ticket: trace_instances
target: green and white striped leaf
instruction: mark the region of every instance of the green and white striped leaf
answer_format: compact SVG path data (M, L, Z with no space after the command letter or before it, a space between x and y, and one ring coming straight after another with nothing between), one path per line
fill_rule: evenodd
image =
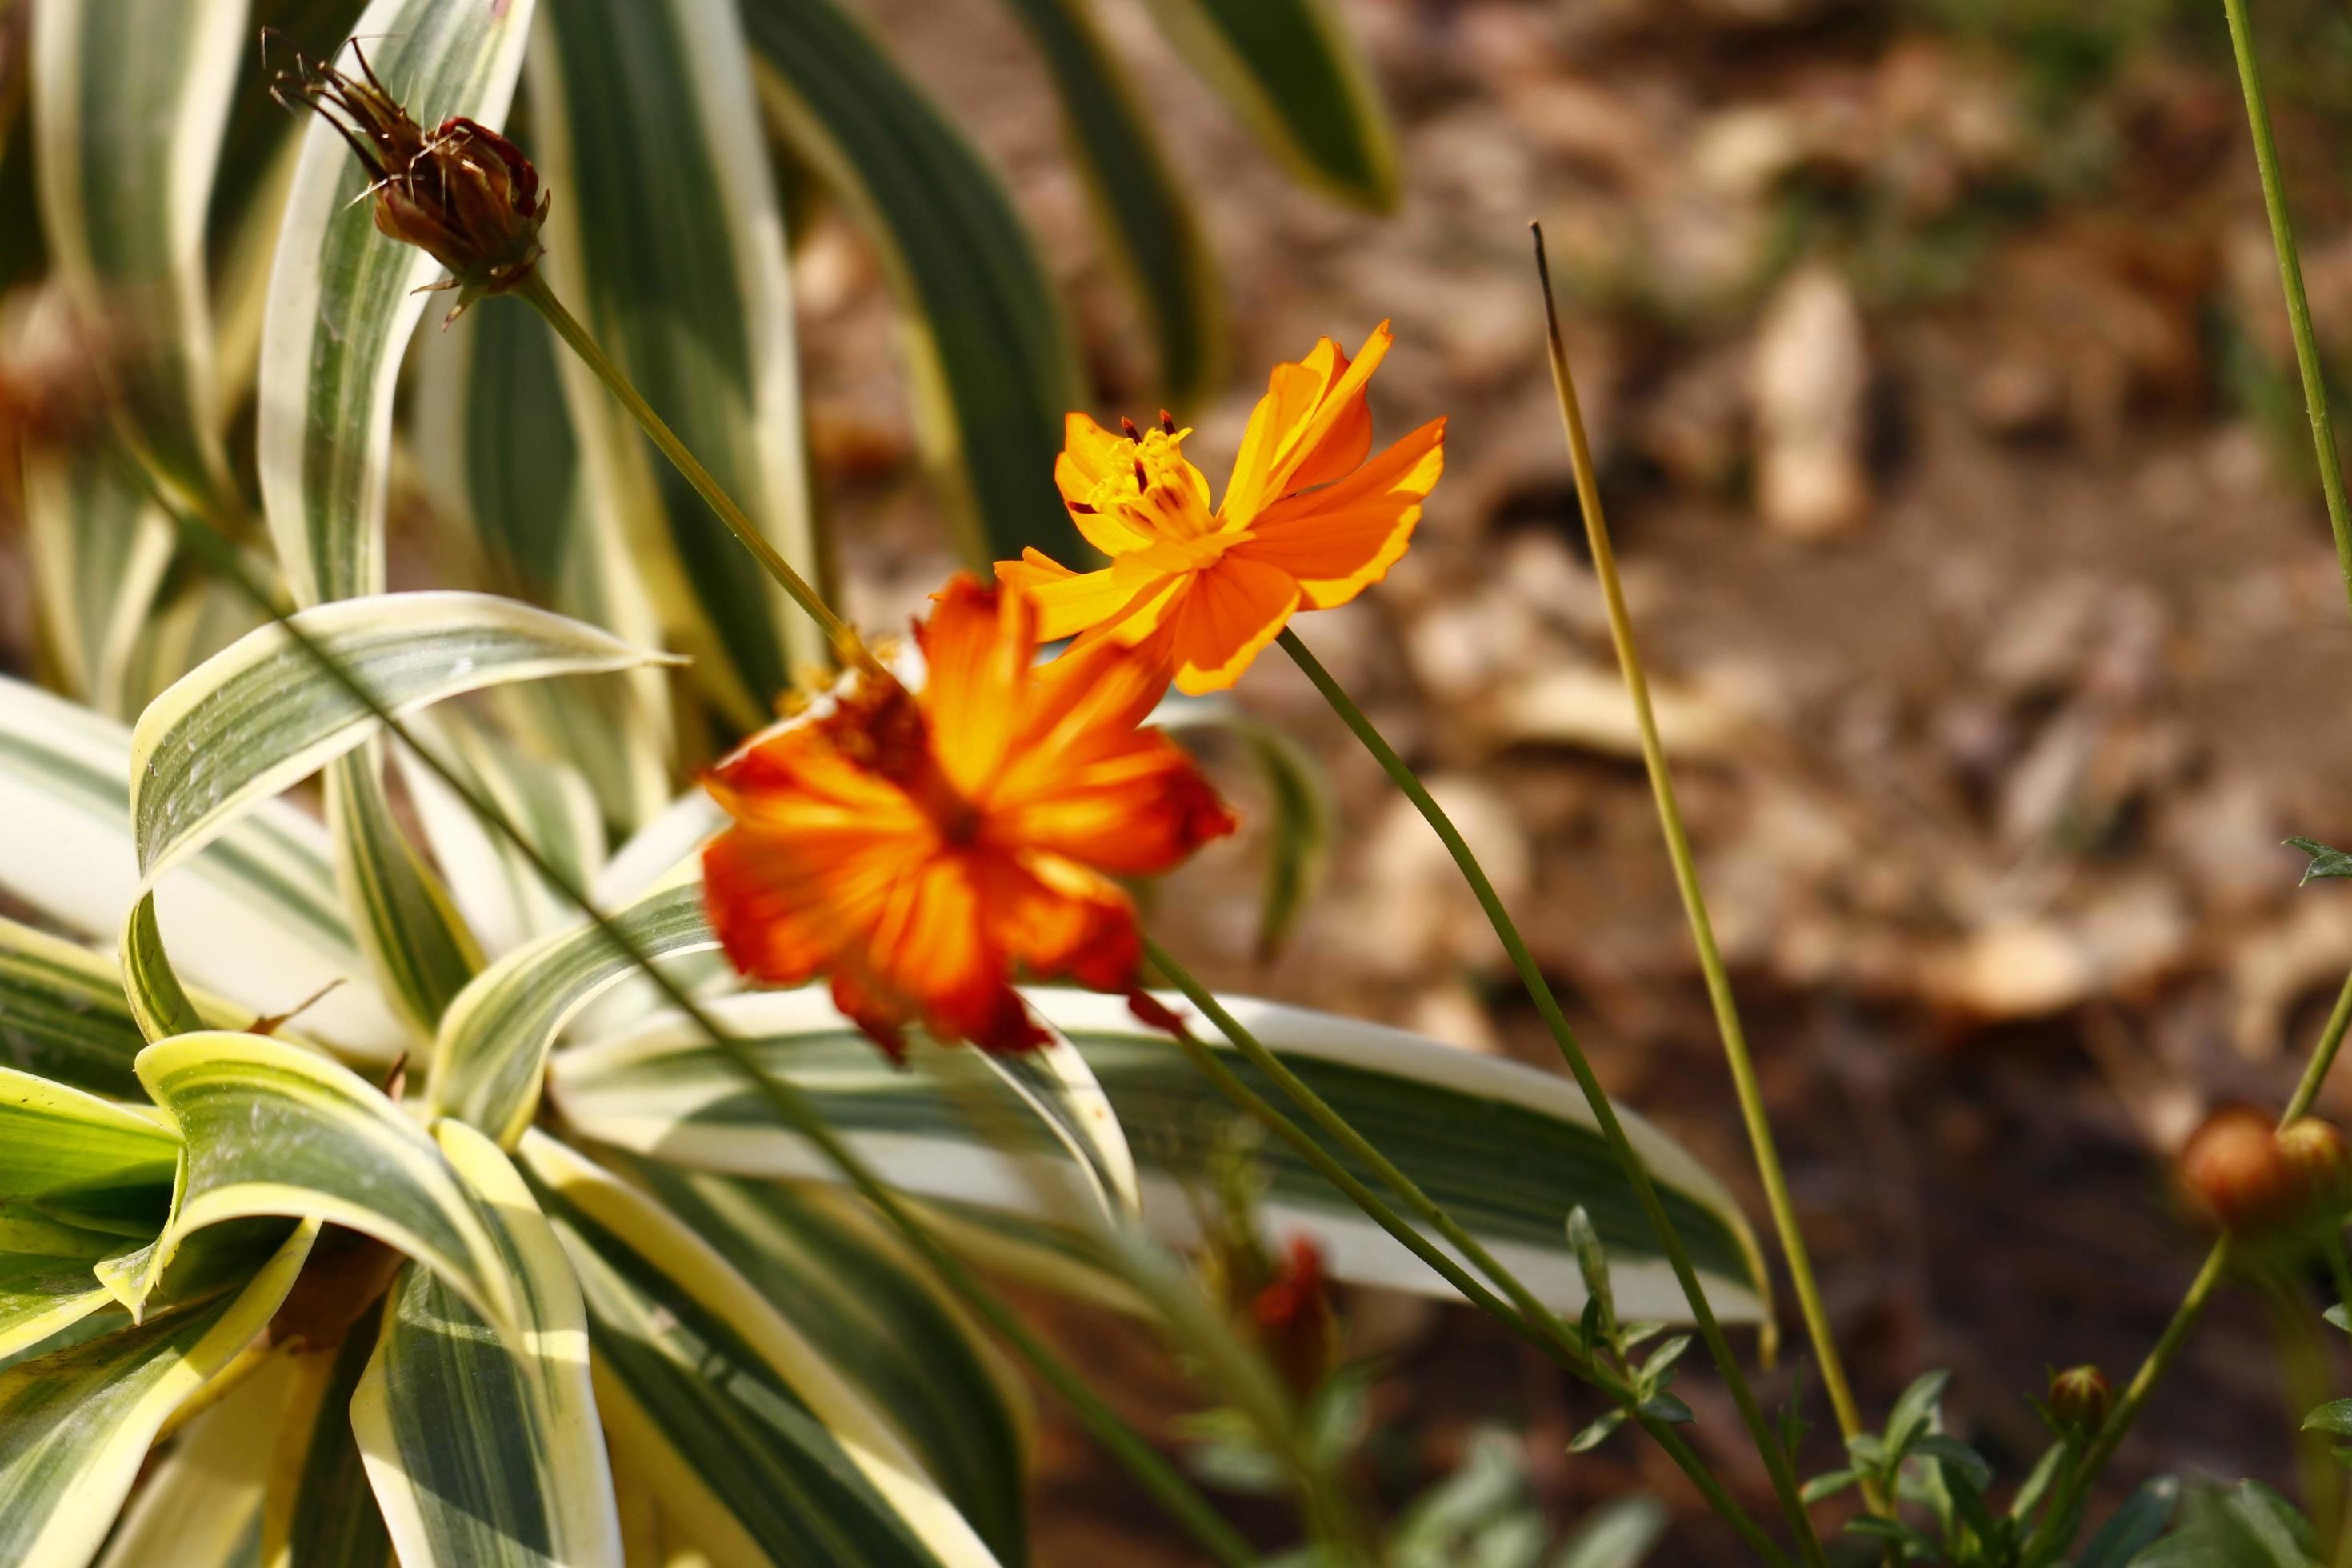
M579 1276L590 1317L598 1407L623 1463L653 1480L657 1496L684 1518L688 1534L719 1561L982 1565L997 1562L880 1410L835 1367L822 1349L676 1215L554 1140L534 1132L522 1144L523 1160Z
M480 947L436 872L425 864L394 816L383 778L384 741L375 737L326 763L324 798L326 818L336 850L338 880L355 918L355 931L386 997L421 1036L430 1033L441 1012L483 965Z
M1188 197L1166 162L1142 107L1095 20L1091 0L1005 0L1028 32L1052 78L1064 112L1068 153L1085 178L1101 228L1128 277L1154 336L1163 399L1178 406L1205 399L1214 392L1224 357L1223 298L1213 262Z
M92 1273L93 1249L117 1238L94 1237L68 1241L81 1256L59 1257L42 1253L0 1250L0 1359L13 1356L36 1346L114 1304L113 1298ZM22 1236L10 1236L9 1241L24 1241Z
M286 1403L292 1370L289 1357L272 1355L184 1427L134 1493L97 1564L103 1568L259 1568L262 1501L280 1414Z
M230 94L247 40L247 0L42 0L33 17L34 121L43 218L54 273L79 316L125 351L118 367L123 400L120 430L164 484L192 510L213 511L232 490L212 393L212 341L205 287L205 222Z
M389 1535L371 1486L351 1419L352 1401L373 1355L382 1308L364 1312L338 1344L290 1353L290 1385L278 1421L262 1512L258 1568L305 1568L311 1563L339 1568L388 1568L393 1560Z
M612 629L625 639L649 647L659 644L659 622L639 574L627 554L616 499L588 483L587 461L566 404L560 347L544 321L531 309L473 310L446 331L421 334L410 406L416 466L441 511L459 529L485 587ZM613 681L558 679L501 694L503 711L544 759L562 758L585 773L607 817L629 826L653 816L668 800L672 720L667 676L648 669Z
M144 1099L133 1068L135 1057L147 1043L126 998L121 969L110 958L66 940L0 919L0 1065L117 1100ZM199 992L190 1005L206 1026L233 1030L256 1022L253 1013Z
M1361 206L1385 211L1397 201L1399 182L1393 131L1368 64L1326 0L1149 0L1149 8L1164 33L1208 84L1219 92L1262 143L1281 157L1297 175Z
M134 638L122 676L122 712L127 721L179 679L266 621L245 595L183 559L177 571L168 574L159 597ZM247 563L257 582L274 578L274 568L248 558Z
M520 1176L495 1146L462 1123L443 1122L436 1132L443 1150L484 1205L498 1215L502 1254L517 1295L520 1338L510 1349L439 1277L411 1264L396 1287L372 1360L352 1403L352 1422L403 1568L550 1563L620 1568L621 1548L612 1483L590 1384L588 1325L579 1289L559 1241Z
M961 543L967 562L981 570L1033 544L1066 562L1092 558L1055 494L1051 478L1066 410L1079 405L1076 353L1056 297L1017 214L993 171L861 22L835 0L743 0L743 26L762 63L761 98L799 155L815 169L879 247L903 310L925 455L966 522Z
M180 1150L173 1130L151 1110L129 1107L25 1073L0 1068L0 1226L34 1216L145 1238L156 1229L161 1210L147 1215L144 1226L134 1224L137 1209L158 1199L167 1205ZM130 1228L120 1227L126 1212L135 1217Z
M261 1016L287 1013L330 984L363 978L366 967L341 912L323 832L317 822L283 803L263 801L156 891L161 924L187 978ZM142 888L129 804L131 737L120 724L25 684L0 676L0 888L46 918L96 939L117 942ZM388 1058L408 1036L369 985L343 984L302 1015L303 1029L335 1048L362 1058Z
M443 762L450 765L576 888L589 887L604 855L604 827L595 795L580 771L560 761L527 754L510 741L454 708L411 721L412 731ZM489 957L507 953L533 939L577 923L577 906L545 879L508 839L488 827L473 809L404 747L394 746L404 782L458 909Z
M170 523L125 467L132 459L106 442L67 454L28 447L23 469L26 536L44 633L61 688L111 716L125 715L132 652L171 560L174 540Z
M150 882L212 838L253 803L278 793L362 743L381 729L375 717L278 623L256 630L174 685L142 713L133 733L131 804L142 868ZM457 695L507 682L629 668L663 659L584 624L492 595L429 591L344 600L298 612L293 623L396 717Z
M502 1252L495 1221L428 1134L371 1084L348 1069L289 1045L250 1035L198 1032L152 1046L139 1059L139 1073L154 1100L179 1128L184 1148L181 1186L169 1223L134 1280L124 1282L125 1303L136 1309L193 1234L226 1221L268 1215L325 1220L373 1237L431 1268L510 1340L521 1331L517 1284Z
M1610 1254L1614 1295L1627 1318L1681 1321L1687 1304L1573 1085L1525 1067L1433 1045L1396 1030L1265 1003L1234 1000L1234 1014L1549 1303L1573 1313L1586 1294L1563 1230L1568 1211L1584 1205ZM1029 1220L1077 1222L1046 1197L1064 1152L1033 1123L1029 1146L1006 1145L1003 1124L980 1133L930 1078L889 1069L864 1038L814 991L721 997L708 1005L725 1026L819 1103L829 1121L905 1191ZM583 1135L673 1163L751 1175L834 1180L831 1166L781 1126L725 1058L682 1020L659 1019L621 1038L559 1052L550 1068L550 1095ZM1120 999L1072 991L1034 990L1032 1006L1085 1055L1123 1124L1135 1129L1146 1219L1166 1240L1190 1242L1196 1223L1185 1189L1198 1185L1231 1109L1166 1040L1134 1019ZM1731 1197L1685 1152L1628 1111L1626 1131L1644 1157L1720 1316L1746 1321L1761 1316L1760 1255ZM1314 1235L1340 1279L1442 1296L1449 1289L1286 1149L1268 1146L1264 1216L1272 1230Z
M1025 1457L1031 1443L1026 1390L963 1313L931 1282L926 1268L869 1218L845 1211L834 1196L783 1185L690 1172L649 1162L634 1162L620 1167L710 1245L797 1328L830 1363L866 1393L1002 1562L1026 1563Z
M595 998L634 973L635 962L595 926L581 925L512 952L488 969L455 1000L440 1022L430 1076L428 1103L435 1113L455 1116L510 1148L528 1127L538 1104L546 1056L569 1022ZM714 948L717 941L704 916L701 882L693 878L659 889L610 916L625 935L656 959Z
M254 1279L239 1291L11 1367L0 1375L0 1559L22 1568L79 1568L95 1553L134 1481L156 1433L173 1412L263 1331L292 1286L318 1230L314 1222L297 1227Z
M787 560L824 586L803 443L783 222L760 128L736 7L688 0L545 0L543 31L529 59L536 158L553 199L546 263L552 282L642 394ZM829 661L822 633L759 569L686 480L659 457L575 356L565 356L574 425L589 455L588 483L659 528L632 542L676 644L701 657L696 674L741 725L756 725L797 664Z
M271 274L258 386L258 466L265 510L289 585L299 605L382 592L384 583L383 529L394 387L404 351L425 304L415 292L440 271L429 255L377 233L369 204L352 200L365 186L365 174L332 126L316 119L306 129ZM494 124L505 117L534 8L531 0L373 0L354 28L378 76L423 126L459 113Z

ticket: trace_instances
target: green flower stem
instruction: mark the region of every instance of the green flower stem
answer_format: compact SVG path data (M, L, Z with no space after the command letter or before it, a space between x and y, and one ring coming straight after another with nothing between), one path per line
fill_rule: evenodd
M1639 1410L1632 1386L1592 1354L1575 1332L1494 1259L1480 1244L1290 1070L1158 943L1146 938L1149 962L1213 1022L1247 1061L1286 1090L1332 1139L1370 1168L1429 1224L1510 1293L1516 1305L1503 1301L1373 1193L1319 1141L1252 1088L1185 1028L1174 1037L1192 1065L1234 1104L1279 1137L1366 1214L1479 1309L1605 1394L1659 1443L1720 1516L1769 1563L1784 1563L1785 1556L1665 1423Z
M1832 1330L1792 1202L1733 993L1708 913L1652 704L1644 667L1635 643L1597 483L1596 472L1559 326L1540 225L1530 225L1545 308L1551 373L1572 465L1577 494L1621 671L1635 712L1641 749L1677 889L1685 912L1759 1178L1814 1353L1815 1363L1843 1436L1850 1440L1863 1432L1860 1415ZM1872 1512L1889 1514L1888 1501L1874 1481L1864 1488Z
M535 269L514 293L537 310L563 342L588 366L728 528L802 610L817 622L837 658L877 675L880 668L860 638L765 536L635 387L626 375L554 294L541 269Z
M2348 1026L2352 1026L2352 974L2348 973L2327 1022L2294 1091L2279 1122L2282 1128L2309 1112L2337 1056Z
M2330 406L2293 230L2245 0L2222 0L2252 138L2320 477L2347 601L2352 601L2352 502L2348 502L2343 467L2332 431Z
M1449 817L1367 717L1291 629L1285 628L1277 640L1438 836L1484 910L1591 1109L1612 1154L1632 1185L1688 1301L1696 1325L1747 1426L1806 1563L1822 1565L1825 1559L1798 1491L1788 1457L1773 1434L1709 1304L1683 1242L1657 1194L1649 1172L1626 1138L1620 1121L1531 952L1483 869Z
M961 1301L991 1327L1214 1561L1230 1568L1250 1568L1260 1557L1184 1477L1110 1407L922 1224L894 1189L830 1128L799 1088L764 1068L745 1042L728 1032L625 930L601 910L572 876L552 863L464 777L417 739L365 684L278 607L224 539L184 512L150 484L186 550L233 584L449 788L491 832L507 841L542 879L566 899L707 1037L793 1131L812 1143L889 1223Z

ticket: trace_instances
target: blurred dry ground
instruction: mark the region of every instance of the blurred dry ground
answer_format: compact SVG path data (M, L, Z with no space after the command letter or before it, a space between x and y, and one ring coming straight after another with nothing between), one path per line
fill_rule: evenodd
M1406 194L1397 215L1372 218L1298 193L1181 72L1139 73L1230 283L1235 371L1213 406L1179 411L1213 475L1228 458L1266 364L1393 317L1399 343L1373 392L1385 431L1450 415L1449 469L1409 557L1376 594L1302 630L1444 796L1507 892L1615 1091L1689 1142L1752 1199L1744 1152L1616 680L1544 368L1525 223L1546 222L1633 603L1710 894L1835 1315L1873 1406L1926 1366L1952 1366L1958 1424L2020 1471L2040 1444L2024 1395L2074 1360L2128 1370L2170 1310L2200 1247L2167 1198L2161 1157L2219 1100L2279 1103L2352 955L2352 891L2297 886L2287 835L2352 838L2352 629L2314 486L2267 237L2217 5L2002 0L1344 0L1399 114ZM1282 661L1264 660L1243 699L1310 743L1332 772L1343 825L1328 889L1278 963L1253 963L1254 846L1223 847L1185 875L1161 918L1223 984L1408 1025L1466 1047L1545 1062L1550 1050L1435 844ZM799 259L819 451L857 543L859 614L895 620L941 570L891 374L881 282L845 226L821 217ZM1087 332L1105 416L1155 407L1129 300L1097 253L1034 66L989 0L875 0L877 17L1002 161ZM1633 1485L1689 1498L1632 1444L1562 1458L1581 1403L1472 1321L1361 1302L1358 1331L1399 1370L1381 1396L1389 1483L1441 1468L1474 1420L1521 1425L1548 1502L1565 1517ZM2261 10L2322 339L2352 350L2352 216L2342 164L2352 28L2336 7L2280 4ZM2165 1467L2284 1478L2289 1426L2258 1310L2241 1300L2216 1317L2119 1459L2120 1480ZM1041 1497L1046 1562L1155 1561L1148 1513L1072 1445ZM1760 1495L1727 1404L1693 1374L1705 1445ZM1686 1519L1667 1562L1733 1560L1704 1516ZM1104 14L1135 60L1164 58L1137 5ZM1139 1410L1181 1407L1182 1395L1136 1351Z

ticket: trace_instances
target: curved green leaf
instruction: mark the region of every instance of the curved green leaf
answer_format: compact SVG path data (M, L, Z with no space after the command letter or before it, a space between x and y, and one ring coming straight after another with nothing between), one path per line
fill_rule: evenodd
M259 1568L260 1517L277 1426L291 1381L288 1357L269 1358L186 1426L137 1489L98 1562L100 1568Z
M765 66L761 98L797 151L818 172L878 245L905 310L919 415L916 424L932 466L966 517L962 553L978 570L1034 544L1066 563L1091 558L1055 497L1051 472L1079 380L1073 345L1052 287L999 180L950 121L836 0L742 0L744 28Z
M46 0L35 9L33 91L43 219L54 271L79 315L125 345L117 383L123 395L120 433L191 510L215 510L232 490L213 393L205 246L207 210L232 88L247 38L247 0Z
M391 1568L391 1542L371 1487L351 1420L351 1402L373 1355L382 1306L366 1312L335 1345L291 1352L290 1385L278 1421L263 1510L258 1568L320 1564L335 1568Z
M533 310L500 309L471 311L446 331L423 334L410 405L417 466L441 510L457 525L486 587L608 628L648 647L659 642L658 622L640 575L627 556L617 500L593 486L565 398L561 352L549 326ZM606 816L630 826L655 816L668 800L672 721L667 682L660 671L644 671L616 681L558 679L507 693L503 703L518 732L531 738L542 757L564 759L585 773Z
M172 558L173 536L170 522L124 466L131 459L103 441L68 454L28 446L22 472L26 536L44 632L56 664L59 686L112 716L125 712L132 651Z
M264 508L289 585L298 605L380 593L384 585L383 530L394 385L402 355L425 303L414 291L436 279L439 267L427 254L376 232L369 203L355 201L366 176L333 126L316 119L306 129L271 275L258 386L257 457ZM531 0L373 0L355 27L376 73L421 125L432 126L453 113L499 121L511 97L533 9Z
M1391 1029L1261 1002L1234 1001L1235 1016L1548 1301L1573 1313L1586 1293L1563 1231L1568 1211L1583 1205L1610 1255L1615 1296L1628 1318L1678 1321L1687 1304L1574 1085L1527 1068L1431 1044ZM892 1069L820 994L807 991L721 997L709 1005L719 1018L806 1093L898 1186L918 1194L1021 1217L1079 1221L1054 1201L1062 1152L1033 1121L1026 1145L1004 1142L1019 1121L1005 1118L982 1134L932 1077ZM559 1052L550 1068L550 1096L583 1135L673 1163L755 1175L833 1179L832 1167L780 1126L724 1058L679 1020L661 1019L614 1040ZM1195 1222L1184 1192L1200 1182L1221 1130L1236 1114L1164 1038L1136 1021L1118 997L1037 989L1032 1005L1085 1055L1122 1122L1138 1130L1146 1220L1170 1239L1189 1240ZM1622 1113L1721 1316L1753 1321L1764 1311L1754 1238L1727 1192L1684 1151L1632 1113ZM1312 1233L1342 1279L1443 1295L1448 1289L1285 1148L1267 1148L1265 1217L1273 1230ZM925 1049L917 1059L970 1055Z
M535 152L552 198L549 276L643 395L788 561L822 587L824 576L809 496L782 219L763 148L736 8L686 0L547 0L545 28L530 61ZM565 360L575 429L585 438L591 486L658 524L667 542L635 541L673 634L699 655L695 638L715 639L723 657L700 662L697 675L742 724L755 725L798 664L829 660L822 632L758 569L688 483L656 452L573 355Z
M0 1559L22 1568L79 1568L96 1551L135 1479L156 1433L172 1413L262 1331L291 1287L317 1234L316 1223L305 1223L290 1236L242 1290L0 1371Z
M357 751L334 758L325 765L324 812L336 849L338 879L355 917L355 931L386 996L420 1034L429 1033L445 1006L483 966L481 949L436 871L426 864L395 819L383 773L384 742L369 738Z
M339 907L325 837L318 823L283 802L263 801L156 890L161 923L187 976L259 1016L288 1013L326 987L365 976L366 967ZM0 887L42 916L89 936L114 942L141 900L138 858L130 827L130 734L115 722L18 681L0 677ZM369 985L341 984L302 1014L304 1031L355 1057L387 1059L409 1036Z
M720 1560L929 1564L978 1568L996 1561L889 1422L801 1330L677 1216L551 1138L532 1133L522 1143L522 1157L578 1274L589 1310L598 1404L616 1448L632 1468L651 1476L665 1506L687 1515L690 1535Z
M0 1065L117 1100L144 1098L133 1068L134 1058L147 1043L126 999L121 971L112 959L64 940L0 918ZM254 1022L253 1015L205 996L191 1004L212 1027L233 1028Z
M250 634L174 685L142 713L132 733L131 810L142 868L150 882L209 840L255 801L274 795L363 742L381 728L373 714L275 622ZM396 717L465 692L559 674L611 671L662 660L594 627L509 600L471 593L430 592L374 595L317 605L293 617L302 631Z
M1171 697L1151 717L1150 722L1175 734L1203 731L1226 733L1246 750L1260 774L1268 808L1266 867L1257 950L1262 961L1279 953L1321 878L1336 821L1328 783L1313 757L1280 730L1248 716L1228 703L1212 699Z
M521 1334L518 1286L501 1247L495 1222L430 1136L368 1082L351 1071L291 1046L249 1035L198 1032L152 1046L138 1060L140 1078L179 1129L184 1148L180 1191L168 1224L124 1295L135 1310L192 1234L225 1221L257 1215L324 1219L373 1237L433 1268L505 1335Z
M614 1493L590 1384L587 1322L582 1299L560 1243L520 1178L494 1146L461 1123L445 1122L436 1131L442 1149L478 1198L497 1213L503 1258L516 1291L520 1335L509 1349L442 1279L412 1264L395 1289L373 1356L352 1402L352 1419L371 1479L404 1568L556 1563L587 1568L622 1561Z
M793 1322L822 1356L866 1392L1003 1562L1026 1562L1025 1391L960 1310L929 1279L927 1269L869 1221L864 1224L817 1194L772 1183L757 1183L641 1162L621 1167L714 1248Z
M596 927L584 924L520 949L494 964L457 996L441 1021L432 1062L428 1103L436 1113L456 1116L510 1147L529 1125L538 1101L547 1053L568 1023L600 994L633 974L635 962ZM610 916L618 927L653 958L707 950L718 942L704 915L699 879L664 888Z
M1065 117L1068 153L1083 174L1101 226L1132 282L1139 305L1153 328L1163 397L1178 405L1204 400L1215 391L1224 356L1223 300L1216 269L1188 197L1163 156L1147 117L1093 16L1090 0L1005 0L1028 31L1053 79Z
M1393 132L1367 63L1326 0L1149 0L1149 8L1168 37L1259 139L1302 177L1360 205L1385 210L1398 199L1398 178Z

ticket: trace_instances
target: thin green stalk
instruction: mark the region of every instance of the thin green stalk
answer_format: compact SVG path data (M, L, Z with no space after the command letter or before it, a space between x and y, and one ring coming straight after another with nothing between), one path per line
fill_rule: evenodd
M1627 1139L1621 1123L1530 951L1483 869L1449 817L1370 721L1291 629L1285 628L1278 639L1282 647L1437 834L1483 909L1591 1110L1612 1156L1632 1185L1690 1305L1695 1324L1742 1416L1807 1563L1826 1562L1798 1490L1788 1458L1773 1434L1713 1311L1684 1244L1657 1194L1648 1170Z
M627 376L555 295L541 268L534 270L514 294L536 308L567 346L588 366L744 547L824 632L835 657L872 674L880 669L860 638L775 547L637 391Z
M1575 1332L1486 1254L1486 1250L1294 1074L1157 942L1145 939L1150 963L1220 1028L1240 1054L1289 1093L1336 1141L1364 1162L1456 1247L1512 1292L1517 1307L1504 1301L1419 1232L1335 1157L1324 1144L1248 1085L1188 1029L1177 1028L1174 1037L1193 1066L1235 1105L1279 1137L1377 1224L1489 1316L1606 1395L1662 1446L1720 1516L1770 1563L1784 1563L1784 1555L1666 1424L1640 1410L1632 1387L1594 1356Z
M2281 1128L2308 1113L2327 1077L2352 1021L2352 973L2347 974L2327 1022L2280 1121Z
M423 744L370 689L295 621L280 611L225 541L151 487L189 552L227 579L459 798L489 830L508 842L541 878L571 903L708 1038L794 1131L811 1142L887 1220L965 1306L986 1322L1217 1563L1238 1568L1255 1563L1259 1556L1181 1473L1142 1438L926 1227L889 1185L826 1124L817 1108L793 1084L764 1068L745 1043L730 1033L662 968L628 931L612 921L568 873L552 863L457 771Z
M2334 1539L2339 1532L2338 1467L2331 1454L2332 1442L2327 1434L2303 1430L2304 1418L2329 1398L2328 1361L2296 1278L2275 1270L2266 1270L2258 1283L2271 1317L2288 1427L2293 1433L2298 1491L2317 1539Z
M2293 230L2245 0L2222 0L2245 105L2320 477L2347 601L2352 601L2352 500L2348 502L2344 470L2333 434L2330 406Z
M1571 460L1577 494L1621 671L1634 710L1641 750L1681 901L1686 915L1766 1201L1790 1274L1818 1370L1842 1433L1849 1440L1862 1433L1860 1415L1832 1330L1796 1214L1735 999L1709 916L1656 721L1645 672L1634 638L1597 482L1596 472L1562 336L1539 224L1531 224L1537 269L1544 299L1551 373ZM1874 1482L1864 1492L1874 1512L1887 1514L1888 1502Z

